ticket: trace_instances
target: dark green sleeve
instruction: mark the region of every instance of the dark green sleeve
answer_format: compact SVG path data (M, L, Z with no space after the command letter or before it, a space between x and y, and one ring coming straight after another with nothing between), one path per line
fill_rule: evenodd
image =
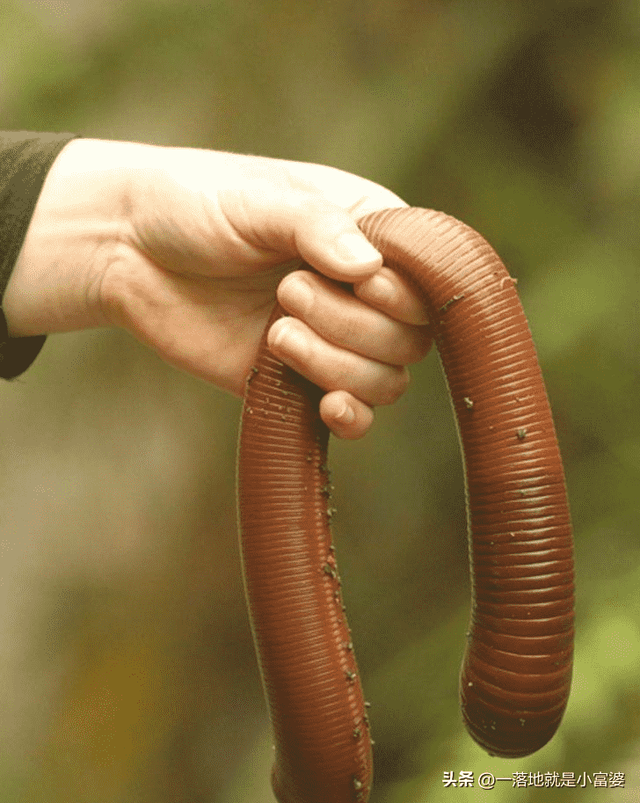
M5 318L1 308L1 302L26 234L29 223L48 171L63 147L78 135L66 133L39 133L18 131L14 132L0 132L0 378L13 378L24 372L34 360L45 342L45 336L9 338Z

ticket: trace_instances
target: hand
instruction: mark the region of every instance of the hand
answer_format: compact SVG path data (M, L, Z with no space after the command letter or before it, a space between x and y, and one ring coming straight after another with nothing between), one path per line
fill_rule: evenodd
M269 331L269 345L276 356L327 391L321 402L321 417L338 437L360 438L373 422L372 406L394 402L409 383L406 365L422 358L431 344L419 298L397 275L382 266L382 258L358 230L354 220L373 210L406 204L384 187L342 171L317 165L204 150L78 139L69 143L58 157L47 178L3 303L12 335L37 334L106 325L122 326L174 365L240 396L276 296L290 316L277 321ZM300 270L303 259L314 270Z

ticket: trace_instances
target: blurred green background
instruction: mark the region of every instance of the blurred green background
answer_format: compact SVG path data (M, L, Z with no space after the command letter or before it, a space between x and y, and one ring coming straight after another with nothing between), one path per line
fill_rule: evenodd
M529 759L506 761L488 758L463 732L457 702L457 680L469 604L462 470L452 416L435 354L413 370L413 387L395 407L378 410L374 431L360 443L332 443L338 513L335 530L348 607L376 739L376 778L372 803L423 803L427 801L637 801L640 797L640 415L640 3L636 0L538 2L531 0L215 0L207 3L190 0L3 0L0 10L0 107L3 128L79 132L85 136L229 150L331 164L387 185L413 205L442 209L479 229L503 256L517 284L536 340L565 460L577 550L577 641L573 692L562 727L552 743ZM235 519L234 460L239 401L170 368L125 333L96 331L51 337L34 366L19 381L0 385L0 803L269 803L270 734L242 594ZM626 788L518 789L499 781L494 791L443 788L443 771L623 773Z

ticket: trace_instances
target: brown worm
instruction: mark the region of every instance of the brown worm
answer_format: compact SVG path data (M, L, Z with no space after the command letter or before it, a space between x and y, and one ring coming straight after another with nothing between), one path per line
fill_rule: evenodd
M573 644L573 541L562 465L546 393L529 329L511 277L495 252L478 233L453 218L430 210L408 208L385 210L368 215L358 225L384 256L385 264L409 280L423 298L452 399L464 458L473 606L460 680L461 713L470 735L491 754L514 758L537 751L554 736L566 706L571 680ZM319 390L271 356L265 339L247 382L239 442L238 495L244 578L254 636L275 737L274 791L279 803L365 803L371 790L372 766L369 723L340 592L340 582L331 539L331 485L326 460L328 432L318 415ZM270 321L283 314L278 307Z

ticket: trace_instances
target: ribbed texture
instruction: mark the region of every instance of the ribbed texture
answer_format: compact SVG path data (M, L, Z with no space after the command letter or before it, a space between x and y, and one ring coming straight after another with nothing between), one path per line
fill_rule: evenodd
M272 780L277 799L283 803L351 803L368 798L372 769L368 719L344 610L329 523L333 513L330 478L326 464L328 431L317 414L319 391L272 357L264 341L247 383L239 446L238 485L243 569L253 631L274 733L276 754ZM278 308L271 320L282 314Z
M562 466L547 398L527 323L512 280L494 251L475 231L442 213L407 208L376 212L360 221L361 229L385 257L385 263L415 284L423 297L450 390L464 456L472 585L471 622L461 674L461 704L464 721L473 738L492 754L517 757L536 751L553 736L567 703L571 676L573 641L573 543ZM317 413L320 391L273 359L263 339L256 365L248 378L239 444L238 487L243 568L253 630L275 737L274 791L280 803L348 803L367 800L371 785L371 749L367 716L344 612L329 525L333 512L326 458L327 432Z
M374 214L360 223L365 235L384 253L386 264L420 284L453 403L464 456L472 585L472 606L470 630L461 673L461 705L465 723L473 738L493 755L523 757L541 747L554 735L567 703L571 679L573 644L573 541L562 466L549 405L530 332L512 280L496 253L474 230L441 213L413 209Z

